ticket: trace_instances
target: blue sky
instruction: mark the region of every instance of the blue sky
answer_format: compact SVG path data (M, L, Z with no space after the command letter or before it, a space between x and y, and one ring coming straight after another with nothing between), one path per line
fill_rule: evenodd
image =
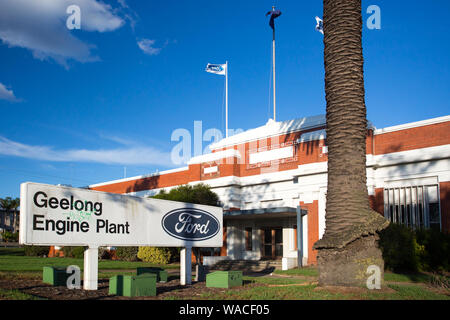
M224 77L204 72L207 63L229 63L229 127L247 129L263 125L272 116L269 91L271 71L271 31L265 14L274 3L283 15L276 20L277 34L277 120L286 120L325 113L323 51L322 35L315 30L315 16L322 16L322 1L231 1L227 1L55 0L0 0L0 110L2 117L0 128L0 197L19 197L19 184L26 181L81 186L124 177L124 166L128 177L181 166L170 162L170 152L178 142L171 141L171 134L180 127L194 133L194 121L202 121L203 131L213 127L224 131ZM450 3L446 1L373 1L362 1L364 23L370 15L365 12L369 5L378 5L381 10L381 30L370 30L364 25L363 36L366 100L368 119L378 128L448 115L450 96L448 85L450 79L449 58ZM69 30L66 26L66 7L75 3L81 8L81 30Z

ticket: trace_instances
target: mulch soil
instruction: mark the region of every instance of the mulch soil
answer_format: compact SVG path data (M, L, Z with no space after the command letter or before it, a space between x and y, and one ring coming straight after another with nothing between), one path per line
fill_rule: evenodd
M157 296L153 297L135 297L131 298L122 296L108 295L109 285L109 279L99 279L98 290L69 289L64 286L53 286L44 283L40 280L32 279L0 279L0 289L16 290L40 298L55 300L152 300L175 299L202 299L201 295L208 294L212 294L224 292L229 289L215 288L207 288L205 282L194 282L190 285L180 285L179 279L174 279L164 283L157 283ZM244 281L244 286L233 288L233 290L245 290L252 287L261 285L254 283L248 283Z

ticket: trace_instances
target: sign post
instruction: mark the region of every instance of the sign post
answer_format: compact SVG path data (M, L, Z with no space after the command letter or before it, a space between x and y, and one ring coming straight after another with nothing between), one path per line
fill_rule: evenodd
M191 284L191 247L221 247L223 234L223 208L210 206L108 193L83 189L24 182L21 186L20 244L32 245L79 246L89 246L84 255L84 290L96 290L98 279L98 248L105 246L142 246L165 247L183 247L180 269L182 283Z
M90 247L85 250L84 255L84 273L83 288L86 290L98 290L98 247Z
M192 280L192 265L191 260L192 248L190 247L186 247L181 249L180 254L180 284L182 285L186 285L191 284Z

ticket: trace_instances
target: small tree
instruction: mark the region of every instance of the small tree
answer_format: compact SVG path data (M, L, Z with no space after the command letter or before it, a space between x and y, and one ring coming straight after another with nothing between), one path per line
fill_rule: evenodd
M216 193L214 193L208 185L201 183L193 186L189 185L184 185L174 188L167 192L163 189L157 194L152 197L154 198L168 200L207 205L217 206L219 203L219 199Z

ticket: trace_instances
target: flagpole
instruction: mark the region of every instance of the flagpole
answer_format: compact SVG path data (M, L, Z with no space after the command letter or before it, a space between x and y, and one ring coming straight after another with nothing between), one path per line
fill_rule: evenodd
M270 19L269 24L273 30L273 37L272 44L273 50L272 54L273 62L272 60L273 72L273 109L274 107L273 116L273 120L276 121L276 74L275 69L276 71L275 62L275 22L274 20L281 15L281 11L279 10L275 10L275 6L272 6L272 11L269 11L266 15L266 16L270 15Z
M273 48L273 106L274 110L273 114L274 118L274 121L276 121L276 89L275 65L275 28L273 28L273 42L272 40Z
M273 47L273 106L274 110L273 114L274 118L274 121L276 121L276 89L275 65L275 23L274 21L273 28L273 39L272 43ZM272 8L272 11L276 10L275 9L274 5Z
M225 116L226 120L226 126L225 124L226 130L226 139L228 136L228 63L226 60L226 64L225 81L226 99L226 114Z

